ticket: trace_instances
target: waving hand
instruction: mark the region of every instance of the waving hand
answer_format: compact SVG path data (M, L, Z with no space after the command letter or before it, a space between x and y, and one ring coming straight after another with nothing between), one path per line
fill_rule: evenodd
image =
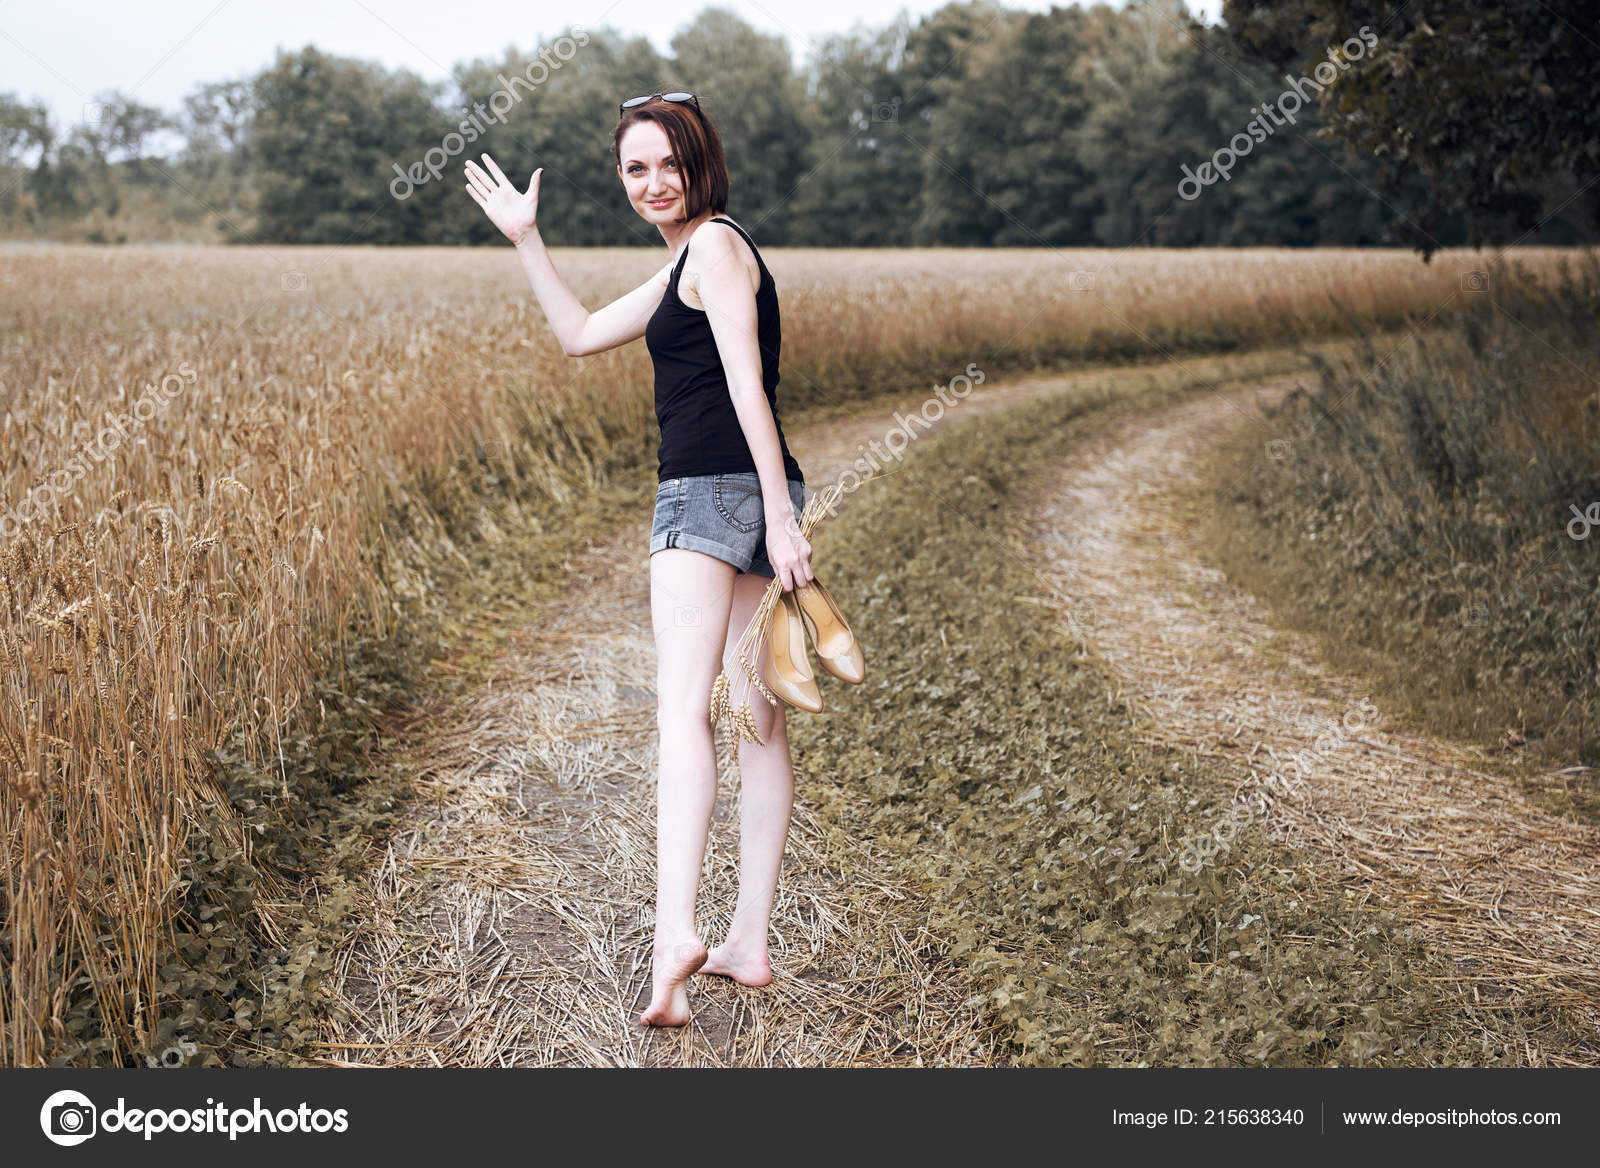
M487 171L469 158L465 164L468 192L502 233L515 244L520 243L525 235L535 227L542 166L532 173L528 190L520 193L507 178L489 154L485 153L482 157L487 165Z

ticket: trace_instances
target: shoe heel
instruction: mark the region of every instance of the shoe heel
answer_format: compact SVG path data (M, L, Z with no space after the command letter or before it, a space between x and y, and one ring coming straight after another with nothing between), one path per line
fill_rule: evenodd
M814 579L810 584L797 586L794 593L796 607L801 616L823 669L831 675L851 684L860 684L864 679L864 658L861 648L833 599L819 580Z
M820 691L806 658L804 635L799 612L790 594L783 592L773 613L767 634L768 659L765 674L768 687L787 703L812 713L820 712L823 707Z

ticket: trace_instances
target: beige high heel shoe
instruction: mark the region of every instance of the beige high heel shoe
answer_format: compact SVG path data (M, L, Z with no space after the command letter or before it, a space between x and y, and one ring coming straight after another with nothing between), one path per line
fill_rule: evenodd
M860 684L864 679L864 655L832 597L817 578L809 584L797 585L793 593L800 613L804 619L815 650L824 670L847 683Z
M820 691L806 656L804 634L800 614L791 593L781 592L767 631L768 658L764 671L766 683L773 693L789 704L812 713L820 712L823 707Z

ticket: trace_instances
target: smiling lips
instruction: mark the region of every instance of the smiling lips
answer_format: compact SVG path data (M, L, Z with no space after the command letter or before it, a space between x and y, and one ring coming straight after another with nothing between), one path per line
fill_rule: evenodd
M674 201L671 197L663 200L650 201L648 205L658 209L664 208Z

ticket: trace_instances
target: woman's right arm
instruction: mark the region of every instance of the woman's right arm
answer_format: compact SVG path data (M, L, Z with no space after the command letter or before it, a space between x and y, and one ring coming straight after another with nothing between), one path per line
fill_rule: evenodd
M560 278L535 225L541 169L534 170L527 193L518 192L489 155L483 155L487 171L469 159L466 163L468 192L516 248L524 270L551 327L566 354L575 357L603 351L641 337L666 288L670 264L639 287L590 314Z
M594 312L588 312L565 285L555 270L548 252L534 227L516 246L525 272L567 356L576 357L601 352L642 337L664 293L671 265L665 266L643 284Z

